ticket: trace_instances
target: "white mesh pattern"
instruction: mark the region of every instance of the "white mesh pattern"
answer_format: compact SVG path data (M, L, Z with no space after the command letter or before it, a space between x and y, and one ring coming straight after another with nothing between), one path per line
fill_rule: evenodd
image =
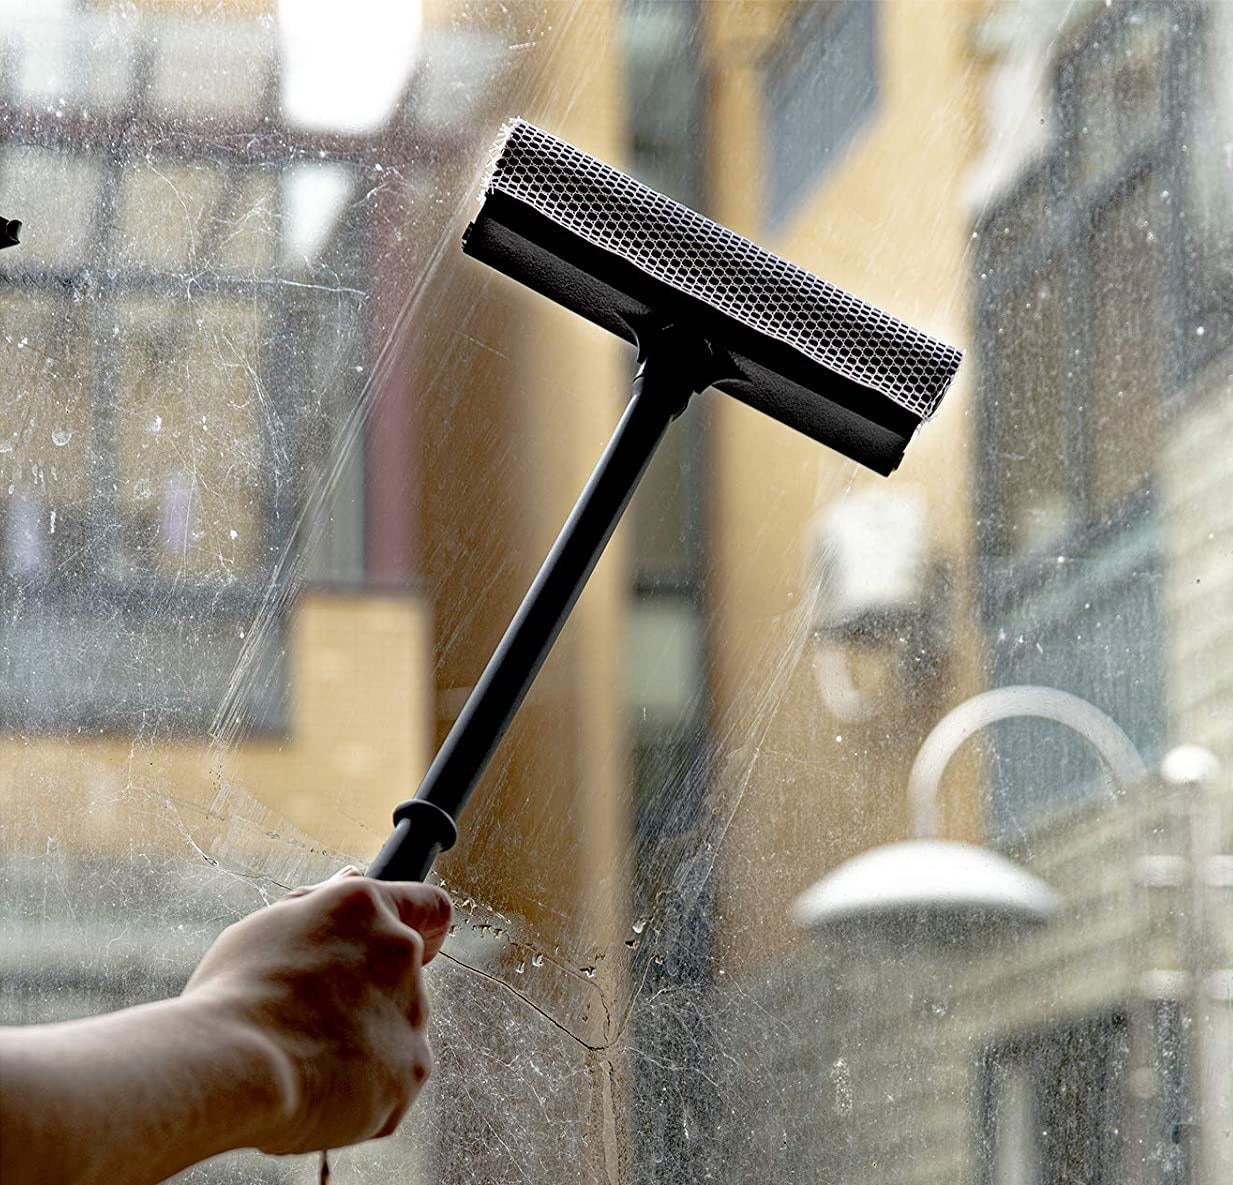
M520 120L510 125L487 189L503 192L531 207L591 243L624 258L650 276L700 300L853 381L878 391L923 418L934 412L961 361L961 353L817 277L530 124Z

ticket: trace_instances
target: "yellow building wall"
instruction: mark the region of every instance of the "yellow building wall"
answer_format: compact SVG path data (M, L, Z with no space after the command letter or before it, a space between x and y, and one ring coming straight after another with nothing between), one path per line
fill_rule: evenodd
M619 416L632 372L632 351L604 332L457 251L449 250L434 281L433 308L417 328L424 365L416 395L422 408L427 586L438 612L435 676L438 692L437 743L442 740L549 549ZM529 923L528 933L549 947L557 941L581 958L609 946L629 891L614 871L627 846L628 811L622 631L628 570L622 531L617 532L462 818L460 843L440 861L440 872L460 900L471 894L485 906ZM439 2L425 8L429 23L475 29L477 21L523 45L520 58L489 110L494 140L501 119L522 115L605 159L620 161L626 139L620 34L621 3L568 6L533 3L485 6L464 12ZM477 184L485 161L475 160Z
M371 857L388 834L393 805L411 793L429 758L430 618L421 597L389 596L360 592L304 593L293 606L289 641L291 710L286 736L254 736L225 729L221 739L111 736L81 740L53 734L0 737L0 816L7 851L41 851L51 833L65 854L183 853L267 880L272 891Z
M920 741L947 709L979 689L968 563L971 433L970 361L937 416L912 443L900 471L885 480L728 398L714 400L711 499L714 725L718 754L716 796L733 818L725 842L721 930L732 949L765 951L790 940L790 899L845 857L907 834L906 775ZM793 261L952 344L968 344L967 228L961 184L976 147L980 68L967 51L969 29L980 5L885 0L877 5L879 98L872 118L782 229L766 231L763 87L768 52L783 29L785 5L704 5L712 92L709 176L713 216ZM852 491L887 481L923 488L933 557L950 565L953 586L946 629L947 663L926 704L890 688L864 724L840 723L823 706L812 671L807 570L810 522L825 508ZM943 830L952 839L983 834L975 766L960 758L949 773L942 805Z

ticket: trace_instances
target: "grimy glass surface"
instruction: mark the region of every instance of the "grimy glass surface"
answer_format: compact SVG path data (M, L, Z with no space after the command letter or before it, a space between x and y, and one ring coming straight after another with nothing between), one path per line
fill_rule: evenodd
M835 0L365 0L339 8L310 0L0 0L0 216L23 221L21 246L0 252L0 1023L30 1023L97 1012L175 993L219 930L290 888L371 858L458 711L617 419L634 365L626 346L460 254L501 124L520 115L968 353L955 388L889 480L876 477L724 396L700 395L678 423L462 820L462 841L436 868L456 903L456 927L429 974L437 1073L397 1137L336 1154L335 1181L668 1183L755 1181L856 1185L1226 1185L1233 1177L1233 98L1233 4L1182 0ZM1006 719L973 732L935 784L908 798L913 759L935 725L982 693L1022 683L1068 691L1104 712L1141 754L1147 778L1113 781L1075 720ZM189 1171L191 1182L310 1182L317 1163L239 1153Z

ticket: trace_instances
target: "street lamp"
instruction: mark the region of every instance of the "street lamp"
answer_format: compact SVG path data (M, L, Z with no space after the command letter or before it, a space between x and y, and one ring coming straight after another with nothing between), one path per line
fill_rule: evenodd
M1119 793L1145 778L1147 771L1135 746L1116 723L1085 700L1060 690L1036 686L1012 686L991 690L967 700L942 718L922 743L907 781L914 839L873 848L843 863L799 896L792 906L795 919L803 928L816 929L847 925L872 926L882 930L924 929L953 940L974 937L995 929L1042 924L1055 916L1060 904L1057 894L1040 879L997 852L973 844L937 839L937 796L944 770L957 749L978 730L1003 719L1026 717L1049 719L1068 727L1093 744Z

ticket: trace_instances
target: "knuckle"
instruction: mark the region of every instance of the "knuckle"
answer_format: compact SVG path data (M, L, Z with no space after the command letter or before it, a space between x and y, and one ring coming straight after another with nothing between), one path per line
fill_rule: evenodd
M416 987L424 952L423 940L417 933L405 927L381 927L366 940L368 962L375 981L383 990L393 992L405 1007L408 1001L412 1002L420 994Z
M416 931L401 926L382 931L378 937L374 939L374 946L390 961L402 967L413 968L422 960L424 948L423 939Z
M425 925L432 928L446 929L452 918L452 904L448 895L442 890L434 886L424 885L419 907Z
M422 962L425 948L424 939L418 931L405 927L403 931L409 952L416 964Z
M385 1120L371 1138L382 1139L394 1134L409 1109L411 1101L409 1097L404 1101L399 1101L395 1104Z
M381 907L379 891L370 881L355 878L343 878L333 888L332 914L344 925L362 926L371 924L379 914Z
M434 1068L432 1052L427 1041L418 1035L410 1044L407 1068L408 1080L412 1085L412 1095L418 1094L419 1089L430 1077Z

